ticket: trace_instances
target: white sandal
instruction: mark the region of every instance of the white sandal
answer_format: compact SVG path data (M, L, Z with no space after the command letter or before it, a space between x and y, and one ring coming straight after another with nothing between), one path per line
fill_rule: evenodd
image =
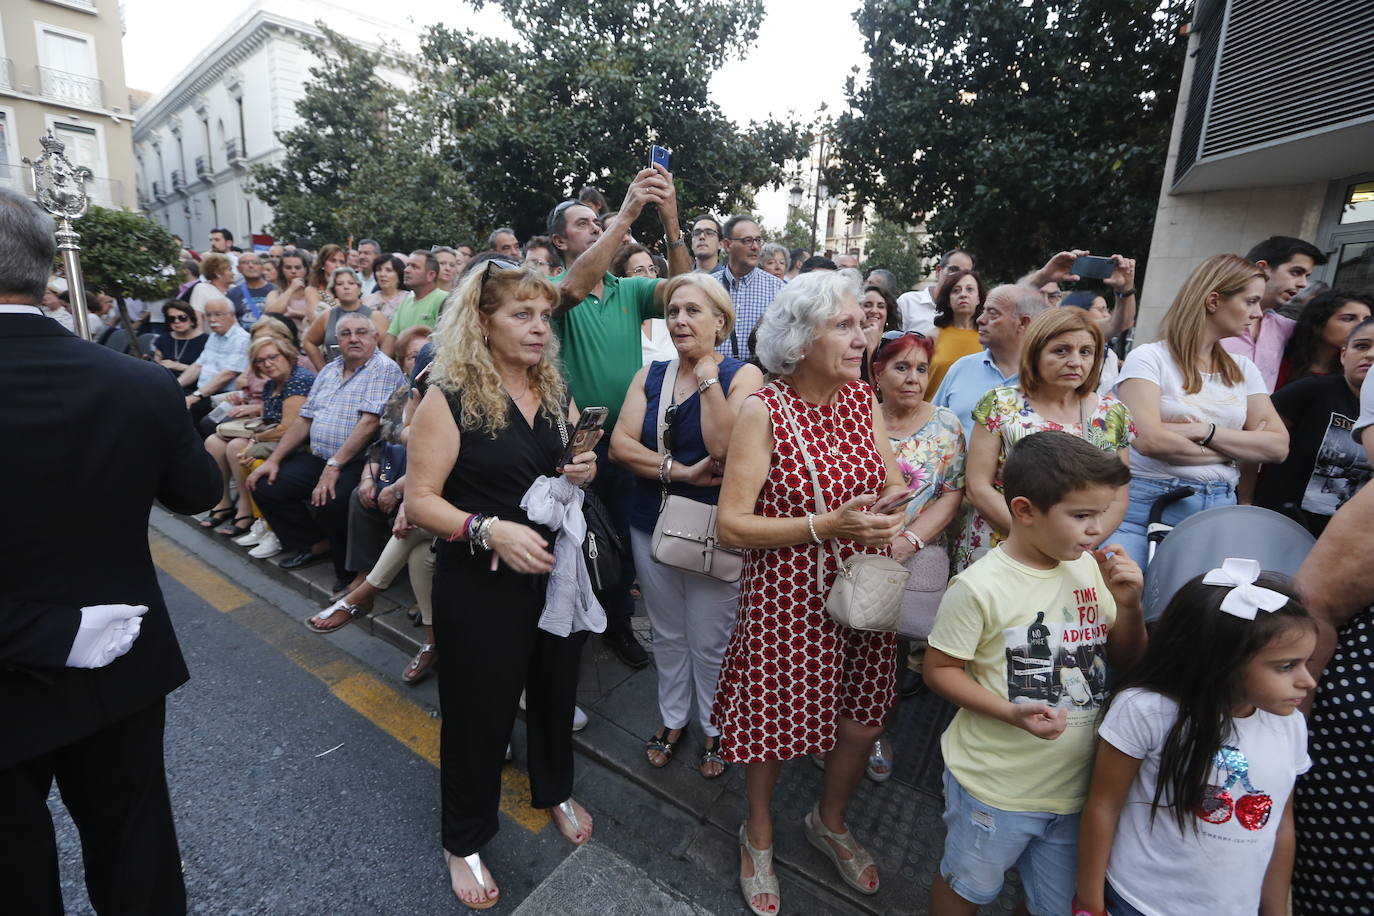
M748 908L757 916L776 916L780 911L780 892L779 883L773 867L773 848L771 844L766 850L755 850L749 842L745 823L741 824L739 832L739 844L748 854L754 874L750 877L740 876L739 881L741 890ZM754 903L754 898L763 895L771 895L779 899L779 904L772 908L762 908Z
M549 810L551 820L555 820L555 826L558 826L554 814L555 809L563 815L571 826L574 833L582 833L582 828L571 798ZM576 846L580 846L590 841L592 833L588 832L587 836L579 842L569 839Z
M483 866L479 854L475 853L462 858L473 876L481 893L486 897L489 893L489 888L482 876ZM485 899L481 902L471 903L455 893L455 897L468 908L476 910L482 910L494 907L500 900L498 889L498 897ZM446 864L451 866L452 854L444 850Z
M848 886L865 895L875 895L881 887L877 880L871 888L861 884L860 877L864 871L875 863L870 853L858 843L851 830L838 834L829 830L820 819L818 803L804 818L805 832L810 843L828 856L836 867L840 877ZM849 859L841 858L839 853L828 840L851 854Z

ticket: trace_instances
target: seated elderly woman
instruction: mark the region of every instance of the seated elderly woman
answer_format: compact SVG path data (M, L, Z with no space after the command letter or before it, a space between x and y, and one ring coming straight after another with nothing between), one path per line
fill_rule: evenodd
M333 553L336 592L352 581L355 572L347 568L346 552L349 497L361 479L367 447L375 440L383 408L391 394L405 379L399 367L377 349L377 333L370 319L352 313L341 318L336 332L343 346L343 357L328 364L313 382L309 398L271 456L246 481L268 523L291 555L279 564L284 570L306 567ZM308 442L308 451L297 451Z
M850 630L829 617L824 602L836 575L835 551L890 555L890 544L907 519L899 512L869 511L881 498L892 499L907 489L871 389L859 379L867 345L857 286L839 274L813 271L784 286L758 323L758 358L778 379L746 400L734 425L718 510L717 535L722 543L747 549L737 621L721 671L714 712L723 760L746 764L747 821L740 827L741 887L748 907L760 916L779 912L779 884L772 868L773 824L770 801L784 760L828 751L821 800L804 819L808 840L833 860L844 882L864 895L878 892L879 881L872 857L845 827L845 812L895 698L896 633ZM821 506L814 495L812 469L825 499Z
M707 778L719 777L726 767L719 755L719 730L709 721L721 662L735 620L739 590L738 584L661 563L654 558L653 537L665 497L670 494L712 506L718 501L720 475L736 416L744 400L763 384L757 367L713 351L729 335L734 322L734 307L722 284L707 274L686 273L670 279L665 288L667 325L675 352L671 359L653 362L632 379L610 444L610 459L629 468L637 477L630 513L631 543L646 610L652 627L661 726L645 745L650 766L666 767L688 723L695 698L699 724L706 738L699 771Z
M206 448L219 464L224 488L221 503L230 504L230 480L237 486L236 515L214 530L220 535L241 537L249 533L255 524L250 495L245 483L244 452L255 442L275 442L295 419L315 377L314 371L298 366L299 353L280 323L265 317L255 324L249 349L250 373L263 382L258 403L235 405L229 412L229 420L218 425L215 432L204 439ZM251 545L258 545L264 538L251 539ZM250 546L250 541L241 541L241 546ZM259 449L254 451L270 453L270 449ZM264 522L258 530L265 535Z

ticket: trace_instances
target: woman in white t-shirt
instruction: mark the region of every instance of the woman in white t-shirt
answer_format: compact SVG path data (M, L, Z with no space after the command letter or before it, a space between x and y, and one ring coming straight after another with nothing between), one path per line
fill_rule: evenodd
M1276 916L1287 912L1295 843L1292 793L1296 777L1310 769L1305 718L1298 707L1317 684L1304 665L1317 643L1317 624L1298 601L1286 576L1261 572L1258 561L1229 557L1221 566L1191 580L1178 591L1153 631L1147 651L1111 700L1099 730L1099 745L1079 834L1077 888L1072 911L1113 916L1172 916L1195 913L1222 916Z
M1204 509L1236 503L1237 462L1283 462L1288 452L1288 432L1272 404L1259 369L1247 357L1226 353L1219 341L1239 334L1260 317L1259 301L1265 287L1265 272L1242 257L1225 253L1208 258L1192 272L1162 320L1161 340L1132 349L1121 369L1117 395L1131 411L1137 434L1130 451L1131 468L1130 505L1118 531L1106 541L1121 543L1142 569L1147 563L1146 527L1151 506L1162 494L1181 486L1192 486L1196 495L1169 505L1162 520L1171 526Z

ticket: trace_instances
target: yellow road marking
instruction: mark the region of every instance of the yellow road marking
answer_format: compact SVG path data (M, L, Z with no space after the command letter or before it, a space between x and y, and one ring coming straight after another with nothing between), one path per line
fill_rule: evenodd
M399 690L379 678L325 640L308 633L278 611L257 604L252 596L234 586L229 580L161 534L150 529L150 548L156 565L221 612L242 611L234 616L290 661L325 684L336 698L435 767L439 765L440 721ZM536 834L550 823L546 812L529 806L530 788L527 772L510 765L502 771L500 810L523 828Z

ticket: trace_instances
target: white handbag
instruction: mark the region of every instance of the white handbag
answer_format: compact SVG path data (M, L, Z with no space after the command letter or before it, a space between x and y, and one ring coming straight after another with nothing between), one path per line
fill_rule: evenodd
M736 582L742 575L743 553L720 546L715 539L717 507L685 496L669 494L665 488L651 543L651 554L654 560L665 565L729 582ZM659 451L663 451L663 437L667 407L675 387L679 361L674 358L667 367L659 394L656 434Z
M855 554L846 559L841 556L832 538L827 543L837 562L837 574L826 599L827 612L837 623L853 629L895 633L901 620L902 604L910 571L902 564L888 556L863 553ZM818 514L824 514L827 510L818 474L784 394L778 402L791 429L810 476ZM817 587L823 589L824 577L823 547L819 543L816 550L817 562Z

